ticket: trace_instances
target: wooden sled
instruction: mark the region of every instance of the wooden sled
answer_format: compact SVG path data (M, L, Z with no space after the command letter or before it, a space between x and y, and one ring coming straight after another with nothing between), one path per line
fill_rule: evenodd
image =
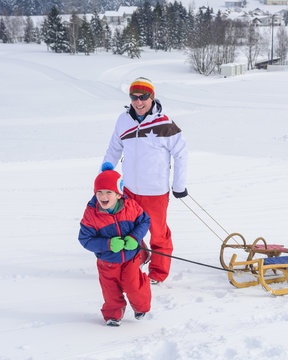
M288 249L283 246L285 245L267 244L264 238L260 237L255 240L252 244L247 244L244 237L239 233L232 233L226 237L222 244L220 252L220 263L224 269L229 269L229 266L225 263L224 256L225 250L228 248L243 250L248 254L246 261L250 261L254 259L255 254L262 254L268 257L279 257L283 253L288 253ZM234 240L235 244L228 243L230 240ZM246 265L248 269L248 264L246 264Z
M283 295L288 294L288 260L288 256L284 256L263 258L252 260L241 261L237 262L236 259L237 255L235 253L231 259L229 267L234 272L228 272L228 278L230 283L236 287L241 288L247 287L254 286L261 284L263 288L274 295ZM254 279L250 281L240 282L236 280L236 276L238 278L242 275L251 275ZM272 289L269 285L273 283L282 283L286 281L287 283L285 288L283 283L283 285L281 289Z

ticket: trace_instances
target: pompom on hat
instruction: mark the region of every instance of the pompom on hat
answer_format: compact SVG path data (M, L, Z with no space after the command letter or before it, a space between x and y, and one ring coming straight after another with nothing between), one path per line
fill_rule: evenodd
M97 191L102 190L110 190L115 192L121 195L123 194L123 180L121 176L118 172L114 170L114 166L109 162L106 162L102 164L102 169L101 167L102 172L96 177L94 184L94 193L96 194Z
M149 79L142 77L140 77L138 78L132 82L131 86L130 84L129 94L137 93L144 94L151 94L150 97L153 101L155 95L154 91L154 87L152 83Z

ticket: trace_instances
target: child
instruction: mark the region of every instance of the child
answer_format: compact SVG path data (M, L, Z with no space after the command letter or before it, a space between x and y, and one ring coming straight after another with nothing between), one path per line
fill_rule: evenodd
M97 264L99 275L99 279L104 299L104 304L101 310L107 326L119 326L127 304L123 294L125 292L134 311L135 319L141 320L150 309L151 297L150 282L148 276L140 270L140 254L137 254L137 248L141 243L150 226L150 218L136 202L123 196L123 181L120 174L113 170L112 163L103 163L102 172L96 177L94 185L94 195L87 206L80 225L79 240L83 247L90 251L94 252L97 258Z

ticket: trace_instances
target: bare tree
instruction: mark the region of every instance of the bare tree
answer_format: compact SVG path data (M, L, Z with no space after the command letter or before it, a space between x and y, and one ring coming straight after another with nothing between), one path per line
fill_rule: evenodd
M9 35L10 33L10 38L9 42L14 42L23 41L24 35L24 30L25 22L23 17L21 16L6 16L5 19L5 24L7 28Z
M248 62L248 67L247 65L248 70L253 68L258 56L263 49L263 39L258 29L258 28L251 24L247 27L247 32L246 37L247 41L246 42L246 54Z
M76 54L78 52L79 38L79 34L82 21L77 15L75 12L73 12L70 18L69 23L69 32L68 30L69 36L70 51L72 54Z
M276 37L277 41L276 48L276 53L277 55L280 59L280 63L283 64L285 63L287 57L288 47L288 35L285 26L280 26L277 33Z
M223 20L217 15L213 25L213 41L217 46L217 64L218 72L220 72L220 66L227 63L234 62L235 58L237 41L236 33L236 29L234 24L235 23L231 21Z
M213 22L210 9L204 13L200 10L195 19L195 22L189 38L189 43L187 47L188 56L188 60L191 65L193 69L199 73L207 76L214 72L217 66L218 54L218 47L217 42L213 33Z
M207 44L207 45L200 47L194 48L190 48L188 51L188 60L190 63L193 69L199 73L207 76L211 74L216 69L217 65L217 61L218 55L217 50L217 46L213 44Z

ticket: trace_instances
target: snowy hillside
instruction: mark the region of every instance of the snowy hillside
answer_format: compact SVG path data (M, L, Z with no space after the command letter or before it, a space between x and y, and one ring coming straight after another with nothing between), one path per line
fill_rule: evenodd
M175 52L165 53L146 50L141 59L135 60L104 53L87 56L48 53L44 45L0 44L0 123L1 265L0 329L1 335L0 360L217 360L268 359L287 360L288 296L272 297L260 287L236 289L229 284L226 272L173 260L170 277L163 284L152 287L152 310L142 321L136 321L129 306L120 328L107 328L99 311L103 300L98 282L95 258L78 243L79 224L86 204L92 195L94 178L104 155L117 116L129 102L128 87L137 76L145 76L153 80L156 92L167 112L183 130L189 149L188 192L229 231L242 233L249 244L261 235L269 242L288 245L288 186L288 155L287 90L288 72L253 71L234 78L204 77L191 73L182 53ZM174 255L219 267L220 240L208 229L177 199L170 197L169 224L173 234Z
M189 8L189 7L197 9L202 6L206 6L208 7L213 8L214 12L216 12L220 9L221 10L225 9L225 0L181 0L181 2L185 7ZM282 9L286 9L287 11L287 6L283 5L268 5L264 4L264 1L258 0L247 0L247 3L244 9L245 10L253 10L257 8L262 9L265 11L269 11L270 13L274 13L279 11Z

